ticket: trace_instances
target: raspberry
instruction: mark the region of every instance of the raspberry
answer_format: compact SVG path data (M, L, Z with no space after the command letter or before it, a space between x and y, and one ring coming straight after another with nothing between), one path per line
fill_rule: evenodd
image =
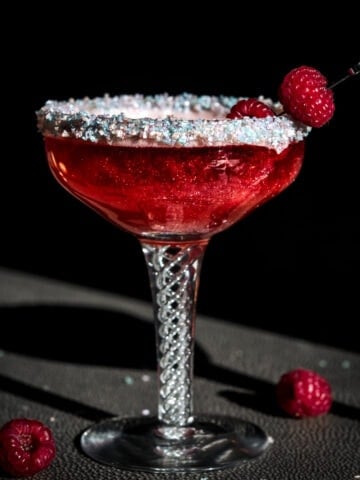
M283 374L276 387L276 395L279 406L288 414L293 417L308 417L321 415L327 413L330 409L332 402L331 388L328 381L315 372L310 370L302 369L296 369Z
M241 100L234 105L227 116L227 118L240 119L246 116L262 118L269 116L274 116L273 110L265 104L255 98L248 98L250 99Z
M0 465L5 472L18 477L32 475L47 467L55 457L56 449L51 430L39 421L25 418L21 418L11 420L0 429Z
M332 90L327 88L327 79L316 68L305 66L301 66L292 70L285 76L279 89L279 99L283 105L284 111L290 114L297 120L312 127L321 127L331 119L334 113L335 109Z

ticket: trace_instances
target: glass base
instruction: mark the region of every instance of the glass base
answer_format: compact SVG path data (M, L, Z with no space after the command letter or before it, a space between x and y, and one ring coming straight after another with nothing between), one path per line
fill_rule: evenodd
M198 416L190 426L179 429L160 425L156 418L115 418L93 425L82 434L80 443L83 450L87 455L98 462L116 467L120 469L156 472L168 472L175 471L196 472L213 470L236 466L237 464L260 455L271 443L268 436L256 425L235 418L220 416L208 416Z

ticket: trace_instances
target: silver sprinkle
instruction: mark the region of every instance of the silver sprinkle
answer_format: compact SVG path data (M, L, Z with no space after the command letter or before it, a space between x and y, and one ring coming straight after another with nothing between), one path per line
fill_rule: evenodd
M128 385L133 385L134 381L134 379L130 376L128 375L124 377L124 383Z
M319 367L324 368L326 367L328 363L327 360L323 359L320 359L318 363Z
M341 364L342 368L345 369L349 369L351 365L351 362L348 360L343 360Z

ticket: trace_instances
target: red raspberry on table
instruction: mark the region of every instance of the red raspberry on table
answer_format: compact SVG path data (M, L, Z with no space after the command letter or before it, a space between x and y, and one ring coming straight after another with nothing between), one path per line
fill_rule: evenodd
M239 119L243 118L247 116L253 117L262 118L275 115L272 109L268 106L255 98L251 98L247 99L241 100L234 105L231 109L226 118Z
M329 382L314 371L303 369L296 369L283 374L276 387L276 395L278 404L282 410L291 416L299 418L304 417L318 416L326 413L330 410L332 402L332 397L331 388Z
M55 442L51 430L40 421L23 418L8 421L0 430L0 466L6 472L17 477L32 475L47 467L51 463L55 456L56 451Z
M285 112L291 114L294 118L311 127L321 127L331 119L334 113L335 108L332 90L327 88L327 79L317 69L307 66L300 66L290 71L284 78L279 89L279 99L283 106Z

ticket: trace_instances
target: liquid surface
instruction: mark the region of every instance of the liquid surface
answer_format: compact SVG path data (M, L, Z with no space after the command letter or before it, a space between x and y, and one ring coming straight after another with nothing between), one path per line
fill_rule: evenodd
M57 181L72 194L117 226L138 236L153 238L206 238L230 226L260 205L279 193L295 180L301 168L304 150L303 142L294 143L280 153L264 147L244 145L217 147L136 147L99 144L78 140L48 136L44 138L49 165Z

